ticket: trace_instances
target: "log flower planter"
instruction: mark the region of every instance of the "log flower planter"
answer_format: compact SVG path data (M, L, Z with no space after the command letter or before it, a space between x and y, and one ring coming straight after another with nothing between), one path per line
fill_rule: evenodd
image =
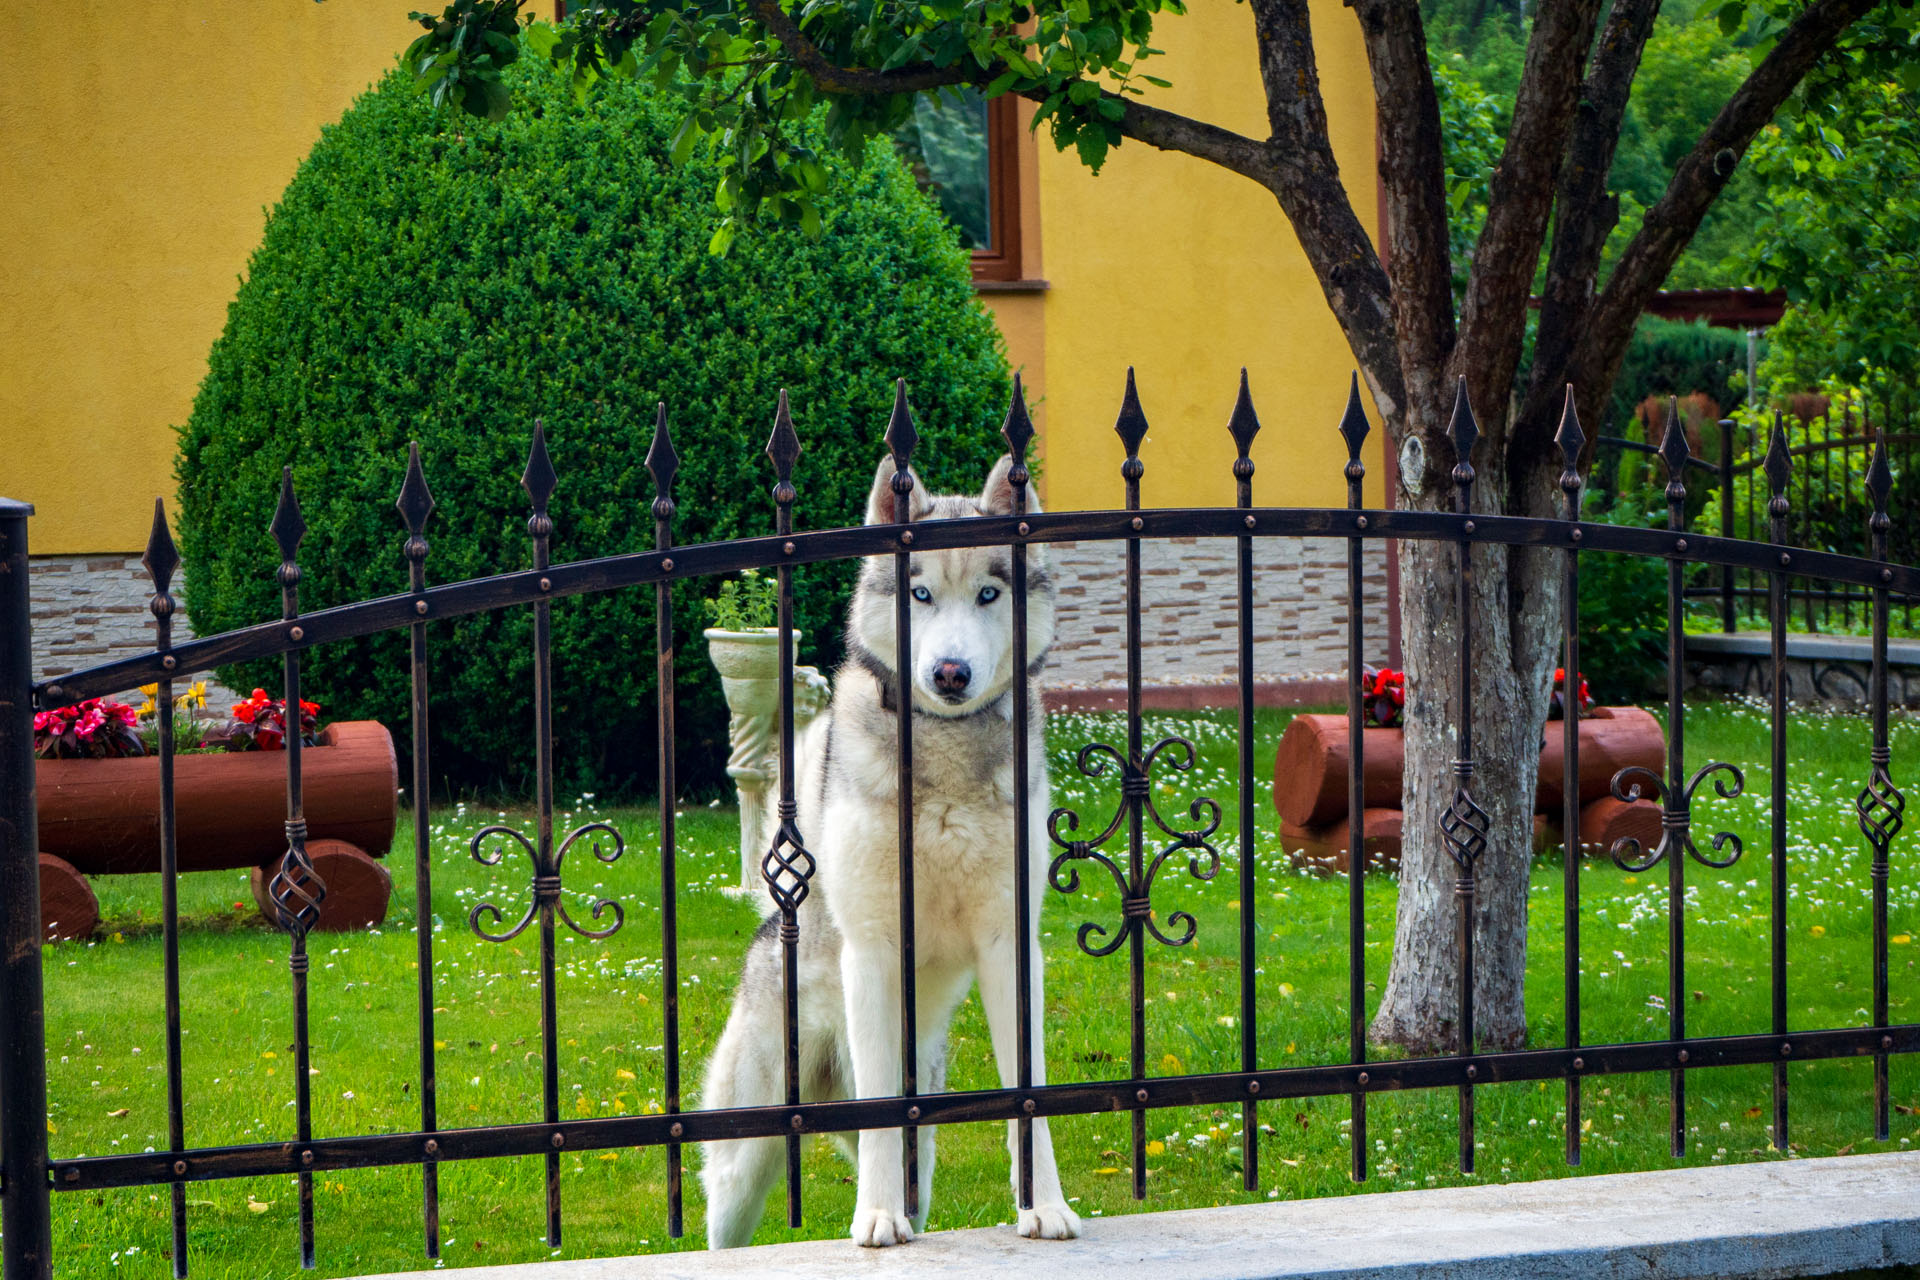
M1277 749L1272 796L1282 822L1282 841L1295 866L1342 873L1348 871L1348 722L1344 715L1299 715L1289 725ZM1621 802L1610 795L1609 782L1620 769L1636 765L1660 773L1664 759L1665 739L1657 719L1638 707L1597 707L1580 720L1580 839L1584 854L1605 853L1618 840L1632 835L1651 848L1660 835L1660 806L1650 801ZM1403 731L1397 728L1363 729L1363 854L1367 868L1397 869L1401 851ZM1564 807L1562 736L1558 725L1549 725L1541 754L1533 842L1536 853L1562 844L1559 819Z
M84 876L160 872L159 759L144 756L108 759L43 759L36 761L43 925L50 937L85 937L98 924L98 907ZM357 929L384 920L392 877L375 859L385 855L394 836L398 790L397 762L390 732L374 721L333 722L301 756L309 854L327 889L318 929ZM286 756L278 751L185 753L174 757L177 864L180 871L252 869L255 900L269 922L278 923L264 890L285 851Z

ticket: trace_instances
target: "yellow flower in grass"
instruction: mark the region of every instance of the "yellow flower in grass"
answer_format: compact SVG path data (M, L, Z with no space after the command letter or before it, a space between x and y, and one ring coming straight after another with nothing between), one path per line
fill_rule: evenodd
M1825 926L1815 925L1810 928L1810 935L1816 938L1824 936L1826 932Z

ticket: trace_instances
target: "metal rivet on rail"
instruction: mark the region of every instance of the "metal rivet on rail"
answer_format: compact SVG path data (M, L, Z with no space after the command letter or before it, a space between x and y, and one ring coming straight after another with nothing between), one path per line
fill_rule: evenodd
M290 639L296 642L302 641L305 635L304 628L296 625L290 628L289 635Z
M1475 521L1471 520L1464 521L1463 529L1465 533L1472 534L1476 531L1477 525Z
M783 544L783 553L790 556L794 554L795 550L795 544L791 542L787 542Z
M1036 1107L1035 1101L1030 1098L1022 1100L1021 1106L1023 1113L1030 1115L1034 1114Z
M300 1163L304 1166L311 1166L314 1162L314 1156L312 1150L302 1150L300 1154Z
M426 1154L430 1156L438 1154L440 1149L440 1145L436 1139L428 1138L424 1144L424 1150Z
M683 1137L684 1133L684 1125L680 1122L674 1122L670 1127L669 1131L670 1137L677 1138Z
M1783 1042L1780 1047L1781 1056L1790 1056L1792 1049L1791 1042Z
M916 1105L908 1107L907 1116L909 1120L918 1120L921 1116L921 1109Z
M1685 553L1688 549L1688 540L1684 538L1676 539L1675 548L1676 552L1681 553Z
M173 1163L172 1170L176 1176L184 1176L188 1170L188 1165L186 1161L182 1160L177 1160ZM70 1176L78 1176L73 1171L69 1171Z
M1370 1073L1363 1071L1358 1074L1357 1080L1358 1084L1364 1086L1370 1083Z
M1886 1035L1882 1035L1880 1043L1880 1047L1884 1050L1890 1050L1893 1046L1893 1037Z
M1473 1079L1477 1078L1477 1067L1473 1065L1468 1065L1465 1070L1466 1078Z
M1250 1095L1257 1095L1260 1091L1260 1084L1258 1080L1250 1080L1247 1084L1247 1090Z
M790 1128L796 1131L802 1130L804 1124L804 1119L800 1114L796 1114L790 1117Z
M551 578L543 577L539 581L539 589L543 592L549 592L552 588Z
M557 1149L565 1146L565 1137L564 1133L556 1131L551 1136L551 1146Z
M663 572L670 573L674 571L675 563L672 558L665 558L662 562L662 568Z
M425 616L429 611L429 605L427 601L423 599L415 602L414 609L417 615Z
M1030 524L1022 520L1017 527L1017 532L1022 536L1026 536L1030 534L1031 530Z
M78 1170L74 1168L68 1168L63 1171L62 1177L65 1182L72 1183L78 1182L80 1178L80 1174Z
M1585 1064L1583 1058L1576 1056L1572 1062L1572 1066L1575 1071L1579 1071L1584 1070Z
M1882 568L1880 575L1882 581L1891 581L1893 577L1893 573L1891 569Z
M912 545L914 538L911 531L906 531L901 533L900 540L903 545Z
M1136 1101L1140 1103L1144 1103L1148 1101L1149 1095L1147 1090L1143 1088L1136 1091Z
M1791 554L1783 552L1779 558L1781 566L1791 565Z
M1356 517L1355 523L1356 527L1363 530L1369 528L1369 520L1365 515Z
M177 666L177 659L171 655L166 655L162 660L163 669L170 671L174 670Z
M56 684L48 687L48 693L50 697L58 698L62 695L64 691L62 686Z
M1575 542L1579 542L1583 540L1583 530L1577 527L1571 530L1570 535L1571 540Z
M1136 531L1142 530L1144 526L1144 520L1138 516L1131 518L1130 527Z
M1683 1064L1687 1063L1690 1059L1690 1051L1683 1049L1677 1052L1677 1060Z
M1252 515L1248 515L1244 517L1244 523L1247 528L1251 529L1256 527L1256 518Z

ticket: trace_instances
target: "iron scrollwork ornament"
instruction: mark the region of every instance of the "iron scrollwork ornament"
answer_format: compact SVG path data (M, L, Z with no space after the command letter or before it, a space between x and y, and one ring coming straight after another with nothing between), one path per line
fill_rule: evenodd
M478 937L495 942L507 942L518 936L538 917L543 906L551 905L565 925L586 938L603 939L614 935L624 923L624 910L611 898L593 902L590 916L596 921L611 910L613 923L602 929L586 928L571 916L562 897L561 867L569 850L582 838L592 838L591 853L602 863L616 862L624 851L624 842L618 831L606 822L594 821L569 832L553 855L550 866L544 866L536 843L516 828L498 825L485 826L471 838L470 849L475 860L488 867L501 865L507 852L505 845L490 855L483 845L490 839L497 838L519 844L533 864L532 895L525 913L512 927L497 933L482 925L481 916L490 916L495 929L505 917L503 912L491 901L478 902L469 913L469 926ZM611 848L603 852L600 836L611 839Z
M1860 830L1875 850L1875 874L1884 876L1885 854L1904 823L1905 798L1890 776L1888 762L1875 758L1868 782L1855 800Z
M1180 829L1165 820L1151 797L1153 766L1169 748L1179 753L1166 755L1171 767L1182 772L1193 769L1197 758L1193 742L1177 736L1162 739L1146 752L1137 770L1113 746L1098 742L1088 744L1078 753L1076 764L1083 777L1101 778L1117 765L1121 776L1121 801L1107 825L1092 839L1074 839L1080 815L1065 806L1052 811L1047 822L1050 839L1064 850L1049 865L1049 883L1061 893L1074 893L1081 883L1076 861L1093 861L1108 870L1121 894L1122 920L1116 931L1089 920L1078 927L1077 941L1082 951L1094 958L1111 954L1124 944L1133 930L1140 929L1167 946L1184 946L1196 935L1197 923L1189 911L1174 911L1165 922L1179 933L1170 935L1158 925L1151 903L1152 886L1163 865L1178 851L1191 850L1187 870L1198 881L1211 881L1220 869L1220 854L1210 840L1221 824L1220 804L1208 797L1195 798L1188 807L1189 817L1202 825L1192 829ZM1145 867L1138 884L1130 884L1128 873L1100 849L1137 810L1170 839Z
M1732 852L1723 857L1710 856L1698 850L1691 833L1690 806L1697 789L1711 775L1715 792L1723 799L1735 799L1744 792L1744 775L1738 767L1726 762L1713 762L1700 767L1673 796L1659 775L1643 766L1631 766L1616 773L1609 784L1612 796L1628 804L1643 798L1666 799L1662 814L1662 834L1654 849L1642 857L1642 845L1636 837L1625 837L1615 842L1609 852L1617 866L1632 873L1648 870L1677 853L1684 853L1707 868L1724 869L1737 863L1745 850L1741 838L1733 832L1717 832L1710 841L1715 855L1730 847Z

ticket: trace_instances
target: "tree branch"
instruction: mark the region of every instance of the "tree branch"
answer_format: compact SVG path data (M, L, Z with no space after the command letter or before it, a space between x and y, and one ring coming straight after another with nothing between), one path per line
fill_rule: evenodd
M1418 6L1406 0L1352 0L1363 34L1375 93L1380 154L1379 169L1387 210L1387 261L1392 280L1392 308L1402 368L1406 379L1408 427L1427 436L1429 466L1452 455L1440 426L1447 404L1442 373L1456 337L1449 251L1449 207L1446 199L1440 115ZM1402 475L1411 493L1422 492L1429 477Z
M850 96L873 96L916 93L960 85L983 87L1008 70L1002 62L982 68L975 63L957 63L946 67L918 64L885 70L844 66L831 60L780 5L779 0L751 0L754 15L823 93ZM1272 163L1267 145L1213 124L1141 103L1137 99L1102 89L1101 97L1121 102L1125 112L1118 125L1123 135L1163 150L1188 154L1245 176L1265 186L1271 185ZM1021 95L1039 103L1052 95L1050 90L1023 91Z
M1833 47L1847 28L1874 8L1877 0L1816 0L1785 29L1774 48L1733 95L1676 170L1664 194L1648 213L1595 303L1568 370L1576 383L1610 388L1638 318L1698 228L1704 214L1727 183L1752 140L1823 55Z
M1544 451L1552 439L1573 346L1586 321L1606 239L1618 221L1618 200L1608 191L1608 179L1641 56L1653 30L1661 0L1615 0L1595 48L1559 179L1553 233L1531 378L1513 435L1512 448L1520 454ZM1584 421L1597 424L1600 402L1592 387L1576 387L1577 406Z
M1557 0L1537 8L1507 140L1490 182L1489 212L1476 248L1462 306L1459 339L1451 358L1452 372L1464 374L1497 450L1504 446L1508 426L1505 413L1521 351L1530 290L1553 203L1556 180L1580 98L1581 78L1601 0Z

